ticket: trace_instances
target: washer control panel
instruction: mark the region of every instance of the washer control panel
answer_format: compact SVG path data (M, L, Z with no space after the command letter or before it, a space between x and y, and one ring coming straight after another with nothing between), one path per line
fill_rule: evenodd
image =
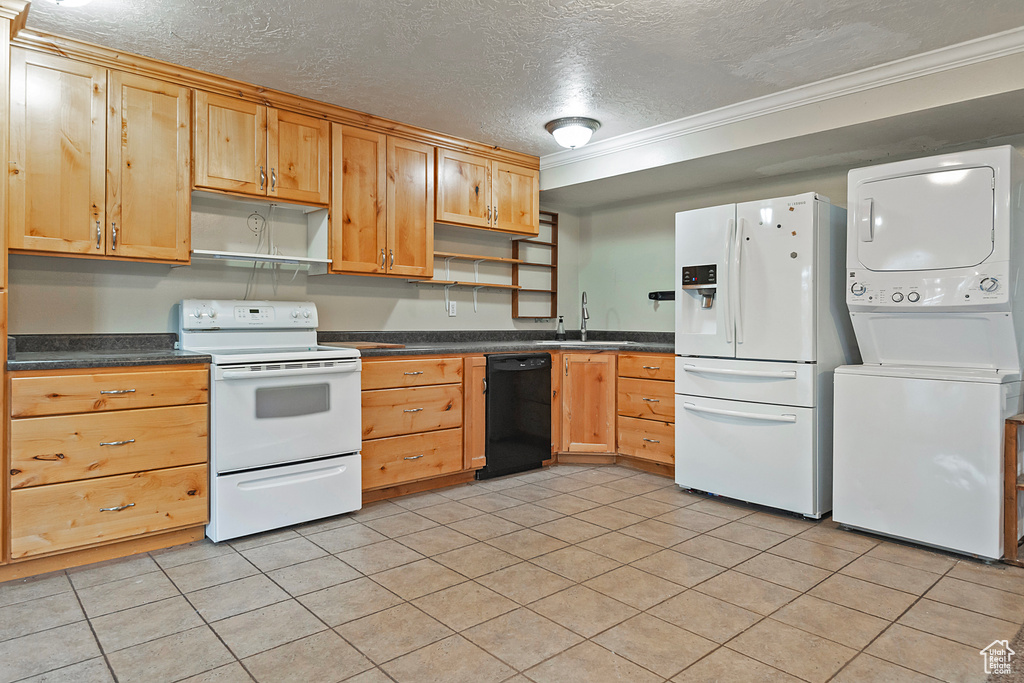
M1006 263L993 264L985 269L959 270L953 275L932 271L900 272L880 272L852 269L847 272L846 299L851 310L876 310L894 311L926 308L930 310L946 309L999 310L1009 304L1009 288L1007 284L1010 280Z

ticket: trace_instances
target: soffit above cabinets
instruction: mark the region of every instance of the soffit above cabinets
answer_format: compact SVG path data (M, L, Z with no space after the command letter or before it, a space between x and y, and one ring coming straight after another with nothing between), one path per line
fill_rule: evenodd
M257 0L157 3L146 0L95 0L85 7L69 8L38 0L31 5L28 27L235 78L460 137L540 156L558 150L542 124L565 115L591 115L603 123L597 141L1024 25L1024 4L1017 0L855 0L838 4L829 0L597 0L526 2L491 0L353 0L344 2Z

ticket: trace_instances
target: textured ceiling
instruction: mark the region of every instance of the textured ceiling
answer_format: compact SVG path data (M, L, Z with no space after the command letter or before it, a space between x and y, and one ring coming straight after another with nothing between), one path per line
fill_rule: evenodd
M1017 0L510 0L95 0L83 8L59 8L49 0L34 1L27 26L290 92L430 129L541 156L559 149L543 128L545 121L562 116L587 115L604 124L594 139L610 137L767 94L1024 25L1024 2Z

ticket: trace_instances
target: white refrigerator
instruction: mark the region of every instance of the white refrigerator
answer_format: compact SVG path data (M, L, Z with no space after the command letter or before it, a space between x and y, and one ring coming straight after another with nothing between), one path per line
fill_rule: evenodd
M832 372L836 366L859 361L848 315L844 303L845 212L814 193L676 213L676 482L681 486L818 518L832 508Z

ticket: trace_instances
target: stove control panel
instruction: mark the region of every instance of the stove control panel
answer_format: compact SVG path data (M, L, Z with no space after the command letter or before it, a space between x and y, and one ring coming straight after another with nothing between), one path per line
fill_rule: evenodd
M286 302L227 300L193 300L185 299L180 304L180 326L182 330L245 329L316 329L318 322L317 309L313 302Z

